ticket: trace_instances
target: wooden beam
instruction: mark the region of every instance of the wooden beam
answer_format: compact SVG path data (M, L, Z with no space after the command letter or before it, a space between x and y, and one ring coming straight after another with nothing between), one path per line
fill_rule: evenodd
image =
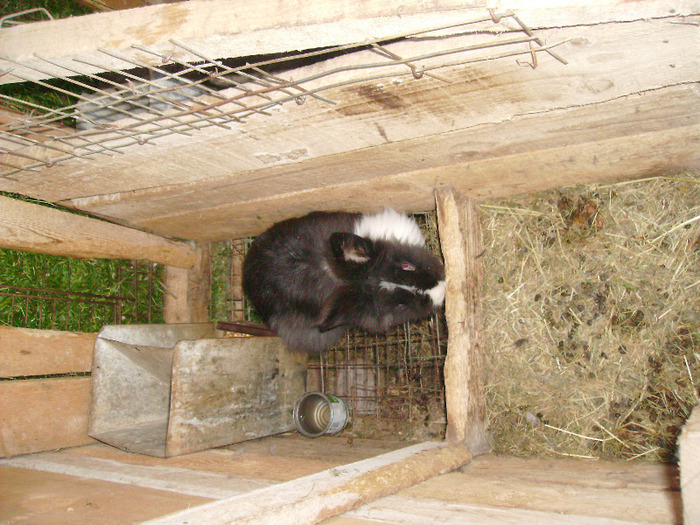
M67 71L50 63L64 61L86 73L97 72L87 64L99 61L107 68L117 69L131 67L123 61L100 52L100 48L116 51L128 59L159 65L159 58L142 52L136 46L145 46L178 60L198 60L168 40L177 34L177 40L197 49L204 55L219 58L279 53L366 41L370 38L386 38L411 30L452 23L457 19L468 19L475 12L483 14L487 7L499 10L515 9L531 27L581 25L611 21L647 20L672 14L685 15L698 11L693 0L657 0L637 1L633 10L622 0L612 0L583 3L572 0L551 0L538 3L473 0L466 5L458 0L436 0L432 2L406 1L398 9L395 3L385 0L315 0L292 5L282 0L262 0L249 5L222 0L181 2L35 23L6 28L2 36L3 55L0 59L0 69L12 70L17 59L37 69L26 72L29 79L66 76ZM20 80L10 75L0 76L0 84ZM71 62L76 55L87 63ZM27 42L32 42L32 53L28 52ZM128 5L134 0L121 0Z
M163 264L186 268L192 267L195 261L194 249L187 243L173 241L151 234L114 224L11 198L0 196L0 247L55 255L82 258L118 258L143 259Z
M61 374L80 372L89 372L91 368L93 351L96 334L86 333L65 332L50 330L40 330L0 326L0 378Z
M0 381L0 457L6 457L34 452L77 446L94 442L87 434L88 409L90 392L90 377L68 377L51 379Z
M465 446L431 442L426 442L362 461L339 467L236 497L204 505L150 522L150 524L169 525L189 523L230 523L263 525L268 524L313 524L379 498L386 496L442 473L450 471L470 461L471 457Z
M198 184L198 203L208 202L210 207L200 209L194 201L180 205L188 184L171 193L169 187L142 194L136 192L114 207L107 203L81 201L78 205L122 217L127 202L146 202L156 194L166 202L165 193L170 193L178 212L160 216L128 218L134 225L186 238L210 240L256 235L277 221L318 209L348 209L373 212L383 205L407 211L424 211L434 208L433 190L436 185L449 185L480 200L544 190L562 186L657 176L680 170L700 167L700 97L693 87L678 87L679 97L666 98L654 93L594 106L519 117L513 121L380 147L375 151L362 150L258 172L246 173L239 182ZM233 203L259 180L266 180L260 191L270 190L270 194ZM681 126L675 115L663 112L671 107L685 112ZM309 186L303 189L284 189L287 180ZM652 100L657 102L656 111L647 106ZM480 152L480 148L491 148L490 153ZM187 210L194 204L197 210Z
M446 300L446 318L448 330L448 346L444 369L447 422L446 440L453 443L464 443L473 455L489 452L491 445L486 430L486 405L484 363L480 342L480 332L482 327L481 308L481 292L483 269L480 257L482 253L482 239L478 205L475 200L456 192L453 188L441 187L435 191L440 241L445 262L447 285Z
M195 261L193 267L189 269L179 268L172 266L166 266L164 277L165 294L164 299L164 319L166 323L202 323L209 322L209 304L211 293L211 246L208 242L195 245Z

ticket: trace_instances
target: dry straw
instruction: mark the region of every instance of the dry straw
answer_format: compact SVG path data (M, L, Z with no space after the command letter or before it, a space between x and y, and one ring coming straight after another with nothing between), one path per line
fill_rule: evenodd
M679 429L699 400L700 378L700 174L685 174L628 183L570 187L509 200L483 203L485 284L483 301L485 350L488 364L489 421L497 452L517 455L634 458L673 461Z

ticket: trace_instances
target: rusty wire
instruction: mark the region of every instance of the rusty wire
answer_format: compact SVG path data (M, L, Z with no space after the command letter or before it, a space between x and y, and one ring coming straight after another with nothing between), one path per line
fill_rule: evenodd
M567 63L538 37L514 13L497 14L490 10L488 15L470 21L400 34L380 40L371 40L248 63L235 67L227 66L224 60L211 57L176 39L169 40L175 49L187 51L193 58L191 62L173 61L170 55L141 46L132 47L160 59L163 67L154 66L108 49L98 49L99 53L123 61L123 69L108 68L96 62L76 58L69 63L34 55L39 60L65 71L63 79L72 89L39 80L33 81L36 85L76 100L73 104L54 109L0 93L0 102L30 111L13 121L0 125L0 177L9 177L23 171L33 172L74 158L93 159L100 155L114 155L133 145L153 144L163 137L175 134L189 135L212 125L226 129L255 115L266 117L272 107L292 102L303 105L310 97L320 103L335 104L323 92L349 85L407 75L417 80L427 76L440 81L448 81L436 73L439 69L511 57L532 56L531 68L537 66L536 54L545 52L561 62ZM354 65L332 67L297 80L284 79L284 73L267 71L291 61L316 59L369 50L380 60ZM462 37L472 32L514 33L514 37L451 47L411 56L401 56L390 49L390 42L439 40L443 42ZM30 70L46 75L47 71L38 66L12 61L14 68L2 73L23 82L30 82ZM129 120L100 121L93 116L102 109ZM111 80L103 74L81 72L80 64L120 77L120 81ZM366 71L367 74L343 81L332 77L353 71ZM73 130L62 124L71 119L85 123L85 129ZM517 27L500 25L504 19L511 19ZM226 89L213 89L211 83L225 83ZM133 74L136 67L148 74Z

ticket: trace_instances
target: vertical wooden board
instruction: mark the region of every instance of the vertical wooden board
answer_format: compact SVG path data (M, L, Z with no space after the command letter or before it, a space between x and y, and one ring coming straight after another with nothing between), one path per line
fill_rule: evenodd
M39 375L64 374L79 372L89 372L91 368L93 350L96 334L29 329L0 326L0 377L34 376Z
M87 426L90 385L90 377L74 377L68 378L4 381L0 384L0 456L7 457L15 455L81 445L94 442L87 434Z
M700 405L697 405L685 425L679 440L681 487L684 523L691 524L700 523Z
M164 280L165 293L164 302L164 319L166 323L204 323L209 321L209 304L211 288L211 244L204 243L195 245L195 255L193 268L187 269L170 266L166 266Z
M445 261L447 286L446 295L446 317L448 328L448 350L445 363L446 406L448 425L446 439L453 443L464 442L473 454L484 453L490 449L490 442L485 430L486 418L486 406L483 365L483 359L479 340L481 327L480 294L483 270L480 258L482 247L478 207L476 201L447 187L436 190L436 199L440 240Z

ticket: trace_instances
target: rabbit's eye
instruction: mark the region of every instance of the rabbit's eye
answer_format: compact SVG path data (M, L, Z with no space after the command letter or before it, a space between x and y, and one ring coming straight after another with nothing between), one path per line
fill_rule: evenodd
M401 269L405 271L415 271L415 267L412 265L408 263L402 263L401 265Z

